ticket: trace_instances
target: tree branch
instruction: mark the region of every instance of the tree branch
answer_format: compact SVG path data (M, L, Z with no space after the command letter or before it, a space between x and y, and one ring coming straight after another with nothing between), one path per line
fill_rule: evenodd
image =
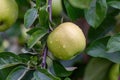
M45 47L43 51L43 56L42 65L41 63L42 68L46 68L46 59L48 51L48 48L45 44ZM52 21L52 0L48 0L48 7L49 19L51 23Z
M49 18L50 22L52 22L52 0L48 0L48 6Z
M42 64L42 68L46 68L46 59L48 51L48 49L46 45L43 52L43 57Z

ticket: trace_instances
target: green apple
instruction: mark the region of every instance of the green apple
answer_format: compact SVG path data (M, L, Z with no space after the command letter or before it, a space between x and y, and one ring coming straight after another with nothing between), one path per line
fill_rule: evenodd
M54 31L49 34L47 41L48 48L50 51L51 52L52 52L55 57L60 59L63 60L68 60L72 58L77 54L81 52L85 49L86 44L86 40L84 35L81 29L76 25L70 22L66 22L61 24L54 30Z
M112 66L109 73L109 79L112 80L118 80L118 79L120 75L120 73L119 72L120 70L119 70L120 66L119 64L116 64L112 65Z
M0 0L0 32L4 31L11 27L16 20L18 15L18 7L16 2L14 1L16 0Z
M61 14L62 10L62 1L60 0L52 0L52 15L55 16L59 16Z

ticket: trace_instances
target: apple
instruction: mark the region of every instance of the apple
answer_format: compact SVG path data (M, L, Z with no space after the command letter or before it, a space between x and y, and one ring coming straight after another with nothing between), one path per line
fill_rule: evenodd
M52 0L52 15L55 16L59 16L61 14L62 10L62 1L60 0Z
M63 60L67 60L71 59L76 55L83 51L85 48L86 44L86 40L84 35L82 31L78 26L73 23L69 22L65 22L65 23L60 24L58 27L53 30L54 31L50 33L47 39L47 43L49 51L57 58Z
M18 7L16 2L14 1L16 0L0 0L0 32L4 31L11 27L13 25L17 18L18 14Z
M120 68L119 64L116 64L112 65L112 66L109 73L109 79L112 80L118 80L120 75L119 70L120 72L119 68Z

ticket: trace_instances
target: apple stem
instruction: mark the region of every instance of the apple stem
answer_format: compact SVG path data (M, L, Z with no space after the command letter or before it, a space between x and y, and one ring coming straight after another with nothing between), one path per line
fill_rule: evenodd
M49 18L50 22L52 22L52 0L48 0L48 6Z
M43 51L43 56L42 65L41 63L42 68L46 68L46 59L48 51L48 49L46 45Z

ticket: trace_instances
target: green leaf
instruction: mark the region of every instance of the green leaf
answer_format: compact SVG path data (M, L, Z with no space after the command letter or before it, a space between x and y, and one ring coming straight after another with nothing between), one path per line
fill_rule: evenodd
M44 7L40 8L39 13L39 21L41 26L46 26L47 25L48 27L49 15L47 11L46 12L47 6L42 6Z
M24 19L24 24L26 28L30 27L34 22L37 18L37 10L34 8L29 9L25 14Z
M109 80L105 78L107 78L108 71L110 66L111 66L112 62L109 61L105 59L101 58L92 58L88 64L86 68L85 75L84 76L84 80Z
M45 69L38 68L37 71L34 72L34 79L37 80L62 80L60 78L56 77L49 72Z
M114 19L116 15L117 15L119 11L113 10L110 9L112 8L108 9L108 11L111 13L108 13L106 17L100 26L96 29L92 27L90 27L88 35L89 41L93 41L99 38L102 38L103 37L111 31L112 31L116 23L115 19Z
M36 0L36 7L39 8L42 6L46 4L46 0Z
M17 56L20 56L23 63L28 63L29 60L30 62L30 60L33 55L28 53L22 53Z
M105 55L106 51L105 51L107 43L110 37L104 37L106 38L102 38L92 42L90 45L87 49L87 53L92 56L97 57L102 57L104 53Z
M28 70L26 67L22 66L19 66L17 67L11 71L6 79L7 80L21 80L24 75L25 75Z
M42 4L42 0L36 0L36 6L39 10L40 7L41 2Z
M120 33L119 33L117 34L116 34L109 39L107 46L107 52L112 53L113 52L120 51Z
M21 80L33 80L33 76L34 70L29 70L24 76Z
M39 30L41 30L41 28L34 27L36 28L33 28L28 31L27 32L28 35L31 35L35 32Z
M60 77L66 77L71 75L72 73L72 71L67 71L61 63L56 61L53 61L53 66L55 74Z
M102 38L95 41L89 46L87 50L87 54L94 57L98 57L105 58L111 61L116 63L120 63L120 52L108 53L107 50L106 45L107 47L107 43L110 38L111 37L104 37L106 38Z
M0 70L0 80L6 80L6 78L8 75L12 70L12 68L13 70L15 66L13 66L11 67L5 68Z
M31 48L43 37L48 33L46 30L38 30L32 34L28 41L28 43L27 43L29 48Z
M12 53L8 52L1 52L0 55L0 69L2 69L16 65L21 64L21 60L20 57Z
M89 8L90 4L92 0L68 0L72 6L73 5L75 7L83 9L88 8Z
M120 9L120 1L110 1L109 0L108 5L114 8Z
M67 12L67 15L73 20L75 20L81 17L82 15L83 17L83 10L82 10L78 8L76 8L72 6L71 5L68 1L69 0L64 0L64 4Z
M105 58L115 63L116 63L120 64L120 52L115 52L113 53L108 53L103 55L103 58Z
M85 11L85 17L87 21L92 27L97 28L103 21L106 16L107 10L107 5L106 0L93 0L91 3L90 8L86 10Z

